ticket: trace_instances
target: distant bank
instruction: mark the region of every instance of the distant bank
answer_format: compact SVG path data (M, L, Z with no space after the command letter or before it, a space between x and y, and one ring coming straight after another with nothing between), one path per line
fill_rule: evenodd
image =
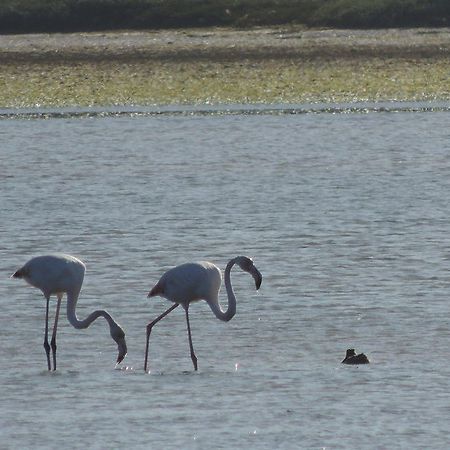
M450 26L450 0L249 0L57 0L1 0L0 5L0 34L15 33L92 31L125 29L146 30L152 29L220 26L243 27L288 24L301 24L310 27L372 28Z
M450 28L427 28L372 30L305 29L301 26L290 25L244 29L220 27L196 29L148 31L122 31L95 33L46 33L30 35L0 35L0 108L130 105L237 104L291 104L450 100L448 69L450 65Z

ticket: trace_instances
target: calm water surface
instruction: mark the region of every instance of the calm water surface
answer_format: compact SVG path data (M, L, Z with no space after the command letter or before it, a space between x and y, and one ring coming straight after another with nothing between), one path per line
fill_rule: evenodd
M450 387L449 259L450 255L450 137L448 112L381 112L368 114L180 115L0 121L1 162L0 231L1 360L0 447L7 449L43 448L266 449L318 449L447 448L449 443ZM107 309L126 328L129 353L121 370L113 370L117 350L102 319L86 330L74 330L62 314L58 345L59 371L48 374L42 345L45 305L41 293L8 276L31 256L55 251L72 253L85 261L87 271L77 313L82 319L97 307ZM216 319L205 302L195 304L190 310L194 344L199 361L198 374L191 367L183 311L177 309L154 329L151 342L151 374L142 371L146 324L169 306L163 298L146 299L146 294L165 270L185 261L208 259L222 267L237 254L251 255L265 278L258 294L250 277L236 270L232 274L239 307L233 320L225 324ZM339 364L349 346L365 352L373 362L368 366L350 367Z

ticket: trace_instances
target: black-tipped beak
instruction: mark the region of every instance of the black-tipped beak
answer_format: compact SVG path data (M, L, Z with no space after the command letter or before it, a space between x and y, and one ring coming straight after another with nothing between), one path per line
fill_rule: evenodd
M127 346L125 340L125 338L122 339L122 340L118 342L118 348L119 352L117 360L117 364L121 363L127 354Z
M22 278L23 276L23 274L21 270L18 270L9 277L11 278Z
M255 283L256 290L259 290L260 287L262 282L262 275L256 267L253 267L251 274L253 276Z

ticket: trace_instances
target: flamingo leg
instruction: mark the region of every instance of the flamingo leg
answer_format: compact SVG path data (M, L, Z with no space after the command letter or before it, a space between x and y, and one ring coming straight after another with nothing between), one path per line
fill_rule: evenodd
M46 308L45 325L45 329L44 344L44 348L46 352L48 368L49 372L51 370L50 355L50 346L48 342L48 330L49 310L49 305L50 297L46 297Z
M59 315L62 297L58 295L57 300L57 305L55 315L54 324L51 342L51 347L53 358L53 369L55 372L56 368L56 352L57 348L56 341L56 337L58 322Z
M177 307L180 305L176 303L173 305L167 310L147 325L146 330L146 343L145 356L144 369L146 373L147 371L148 360L149 346L149 342L150 336L153 326L161 320Z
M190 350L190 353L191 359L193 363L195 371L199 370L198 369L197 362L197 358L194 352L192 341L191 331L190 327L189 316L188 311L189 305L188 303L185 309L186 313L186 317L188 334Z

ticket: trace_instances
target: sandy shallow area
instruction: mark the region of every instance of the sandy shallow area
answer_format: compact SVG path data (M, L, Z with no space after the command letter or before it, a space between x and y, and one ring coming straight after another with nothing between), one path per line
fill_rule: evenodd
M292 27L279 27L247 30L237 30L216 28L212 29L173 30L138 32L125 32L12 35L0 36L0 58L4 61L14 58L39 60L67 58L84 60L119 59L125 60L144 59L180 60L203 58L210 58L214 60L234 60L242 58L308 58L365 56L408 57L436 57L450 54L450 29L403 29L375 30L308 30Z
M312 30L289 26L238 30L218 28L206 29L60 34L0 35L0 107L92 105L137 105L203 103L286 103L399 100L450 100L450 29L334 30Z

